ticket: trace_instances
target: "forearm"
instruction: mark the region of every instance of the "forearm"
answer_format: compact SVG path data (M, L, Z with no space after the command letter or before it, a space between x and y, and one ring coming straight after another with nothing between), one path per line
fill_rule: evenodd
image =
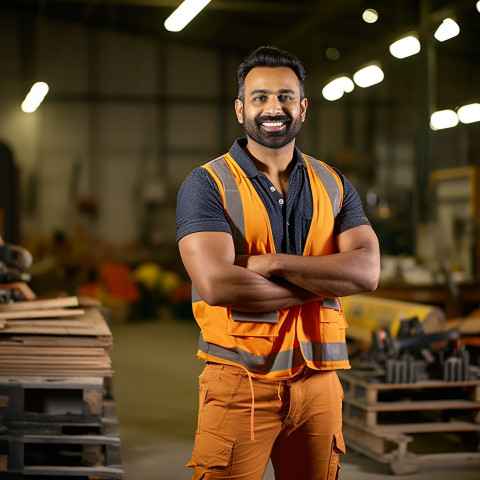
M352 251L316 257L306 257L295 255L275 254L266 259L270 264L267 275L279 276L290 282L319 296L334 297L340 297L375 290L377 286L378 277L376 264L369 256L360 251Z
M222 275L215 278L209 278L209 284L212 288L205 284L197 288L201 297L210 305L227 307L246 312L260 312L273 311L305 303L316 299L317 295L292 284L284 279L276 277L266 278L256 273L241 267L232 265L232 267L221 269Z
M247 268L267 278L280 277L301 288L320 296L333 297L350 295L375 290L377 286L380 272L380 258L378 242L373 230L367 226L360 226L346 232L337 237L337 245L338 253L318 256L306 256L279 254L273 254L239 257L236 263L241 263Z
M314 300L316 295L290 283L284 279L274 278L267 278L238 264L235 264L235 254L232 240L230 235L220 232L203 232L198 234L192 234L180 240L179 245L180 253L185 267L200 297L207 303L214 306L223 306L245 311L255 311L259 312L272 311L297 305Z

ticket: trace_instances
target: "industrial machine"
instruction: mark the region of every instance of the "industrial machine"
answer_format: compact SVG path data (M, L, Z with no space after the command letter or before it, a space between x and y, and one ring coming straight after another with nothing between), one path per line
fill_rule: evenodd
M35 298L35 294L31 290L26 283L29 279L29 275L26 273L32 263L32 256L28 250L20 246L9 244L0 244L0 304L16 301L29 300Z

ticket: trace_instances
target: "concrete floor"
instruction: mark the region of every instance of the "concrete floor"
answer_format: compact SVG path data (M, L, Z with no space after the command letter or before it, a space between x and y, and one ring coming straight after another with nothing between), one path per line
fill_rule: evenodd
M195 356L199 330L192 321L170 319L167 312L162 320L134 323L113 324L114 346L111 355L115 371L114 380L114 389L121 434L125 480L189 480L192 473L184 466L190 459L196 422L198 376L204 366ZM388 465L380 463L356 453L351 450L342 458L341 480L452 480L478 480L480 476L480 464L446 465L432 461L419 472L411 475L391 475ZM270 464L263 480L275 480Z

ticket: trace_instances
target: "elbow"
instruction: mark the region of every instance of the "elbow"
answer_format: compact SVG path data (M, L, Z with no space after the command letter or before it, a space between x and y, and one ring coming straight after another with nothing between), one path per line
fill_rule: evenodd
M372 277L365 280L364 289L365 292L372 292L376 290L378 288L379 278L378 276L372 276Z
M367 274L364 279L364 284L365 292L373 292L378 288L380 275L380 263L374 265L369 269Z
M197 292L199 299L211 306L224 306L226 302L225 298L222 295L220 291L216 288L207 284L195 286L194 290Z

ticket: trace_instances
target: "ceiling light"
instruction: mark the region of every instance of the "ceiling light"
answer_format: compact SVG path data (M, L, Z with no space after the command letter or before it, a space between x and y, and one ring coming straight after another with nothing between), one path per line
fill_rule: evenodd
M324 87L322 91L324 98L330 101L334 101L342 97L344 93L350 93L354 89L354 85L351 79L345 76L337 78L333 80Z
M367 9L363 12L362 16L363 20L367 23L375 23L378 19L378 13L373 9Z
M432 114L430 123L432 130L437 130L455 127L459 121L457 114L452 110L441 110L443 111L438 111Z
M356 84L361 87L364 88L380 83L384 79L384 74L382 70L379 66L375 65L370 65L358 71L353 75L353 79Z
M457 113L458 117L461 122L466 124L480 121L480 103L475 103L460 107Z
M442 42L450 39L458 35L460 31L459 25L455 21L450 18L445 18L442 23L437 29L434 34L434 36L438 41Z
M389 48L391 54L395 57L400 59L417 54L420 50L421 47L418 38L414 35L409 35L391 44Z
M477 1L476 6L477 9L480 13L480 1Z
M166 20L164 24L166 29L173 32L177 32L182 30L210 1L211 0L185 0Z
M26 113L33 113L38 107L41 103L48 92L49 88L45 82L36 82L32 87L30 91L25 98L21 105L22 111Z

